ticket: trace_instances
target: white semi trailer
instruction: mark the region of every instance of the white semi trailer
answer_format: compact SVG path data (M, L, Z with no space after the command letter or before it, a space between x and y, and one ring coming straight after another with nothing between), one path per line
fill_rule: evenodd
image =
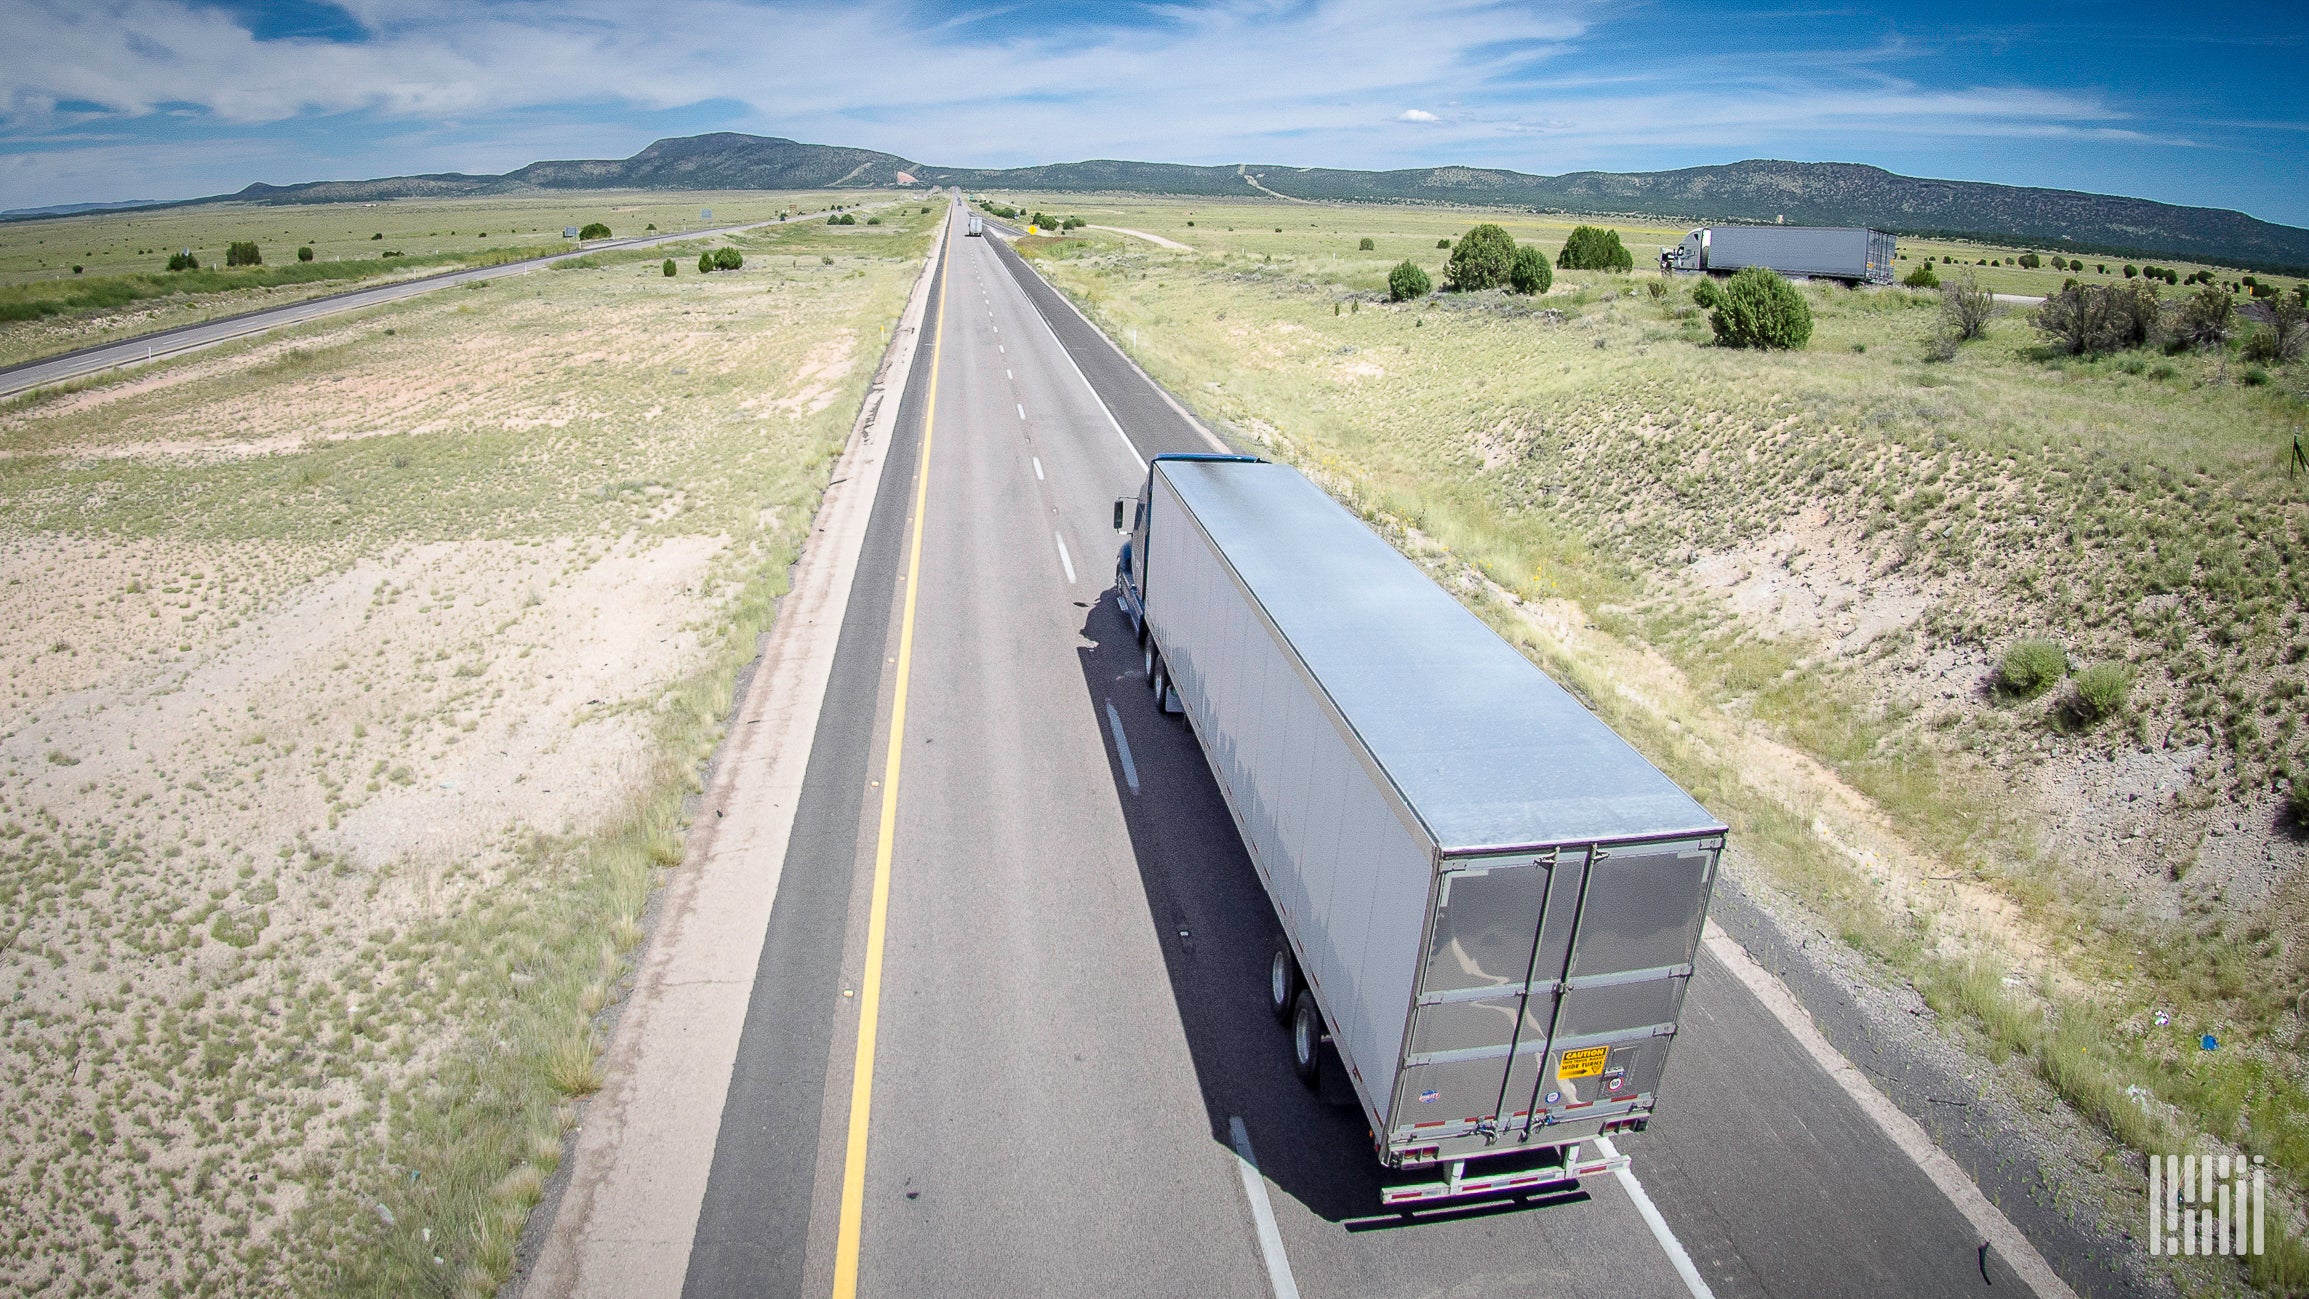
M1662 250L1661 269L1665 272L1702 272L1726 275L1749 266L1762 266L1784 275L1845 280L1854 283L1890 284L1897 255L1895 235L1870 229L1759 225L1706 227L1692 230L1675 247Z
M1136 504L1117 500L1114 526L1131 530L1116 571L1120 602L1140 634L1149 681L1164 712L1183 712L1208 762L1280 925L1266 989L1302 1080L1317 1082L1328 1041L1369 1120L1390 1204L1540 1187L1613 1168L1613 1159L1580 1156L1582 1139L1644 1127L1656 1107L1726 828L1571 696L1340 505L1292 468L1246 457L1156 456Z

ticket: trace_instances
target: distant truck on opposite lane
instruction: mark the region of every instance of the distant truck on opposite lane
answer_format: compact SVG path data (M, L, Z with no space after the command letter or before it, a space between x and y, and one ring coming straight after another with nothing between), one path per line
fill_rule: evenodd
M1424 573L1296 470L1247 456L1155 456L1137 502L1116 501L1114 526L1130 530L1117 565L1118 598L1140 637L1148 678L1162 712L1185 713L1272 905L1282 935L1268 964L1268 1008L1285 1024L1299 1077L1313 1086L1330 1042L1370 1124L1388 1205L1480 1194L1519 1193L1624 1166L1621 1156L1581 1158L1582 1140L1645 1126L1655 1109L1727 828Z
M1662 272L1729 274L1749 266L1761 266L1787 276L1840 279L1854 283L1891 284L1896 253L1895 235L1871 229L1760 225L1705 227L1693 230L1673 248L1663 249L1660 260Z

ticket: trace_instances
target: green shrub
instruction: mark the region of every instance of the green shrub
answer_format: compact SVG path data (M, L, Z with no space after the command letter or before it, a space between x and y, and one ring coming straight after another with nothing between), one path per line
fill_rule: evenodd
M1536 247L1524 246L1516 249L1509 274L1509 286L1516 292L1529 295L1545 294L1551 289L1553 271L1544 253Z
M712 256L714 269L733 271L743 267L743 257L735 247L725 247L715 251Z
M1457 242L1448 261L1447 272L1452 288L1462 292L1488 290L1507 283L1516 253L1516 246L1511 236L1500 226L1487 223L1476 226Z
M1436 249L1448 249L1452 247L1452 241L1447 238L1437 240Z
M2286 805L2296 825L2309 826L2309 772L2291 777Z
M1702 278L1695 284L1691 295L1695 304L1703 310L1712 310L1721 302L1721 292L1713 277L1703 274Z
M1632 254L1624 247L1616 230L1583 225L1575 228L1557 259L1557 268L1564 269L1626 271L1633 269Z
M262 264L261 252L253 241L235 241L228 244L226 259L226 267L258 266Z
M1798 349L1808 343L1813 327L1812 315L1801 293L1783 277L1767 269L1753 266L1739 270L1725 283L1710 321L1719 345L1763 349Z
M1375 251L1375 242L1373 238L1369 237L1364 237L1360 239L1358 246L1358 251Z
M315 256L314 250L309 246L300 246L296 251L296 259L301 263L308 263L313 261Z
M847 226L853 226L857 224L855 213L843 212L838 219L836 223Z
M371 234L371 241L381 241L383 237L381 232Z
M200 269L200 264L197 257L188 250L183 250L171 255L167 264L167 270L174 272Z
M2005 692L2023 698L2031 698L2042 693L2068 674L2067 656L2058 644L2047 640L2033 639L2016 642L2005 651L1998 669L1997 683Z
M2131 678L2130 671L2123 664L2104 662L2087 666L2074 677L2068 710L2080 723L2093 724L2121 714L2126 706Z
M709 274L716 268L712 252L701 252L698 259L698 271L702 274Z
M677 275L676 263L672 258L666 258L662 266L662 274L669 279Z
M1974 272L1967 270L1943 286L1941 313L1944 333L1958 342L1980 338L1983 334L1994 310L1994 301L1992 292L1979 284Z
M612 237L612 231L605 223L593 222L587 224L581 228L579 235L580 240L587 240L606 239Z
M2147 346L2157 338L2162 317L2155 291L2147 286L2094 285L2073 285L2049 296L2036 312L2036 326L2051 341L2070 354L2095 355Z
M1426 272L1407 258L1391 270L1388 277L1389 296L1391 301L1403 301L1426 296L1431 290L1431 281Z
M868 218L866 224L870 226L877 226L882 224L882 218L878 216Z
M1940 280L1932 265L1928 262L1919 264L1901 281L1905 286L1920 289L1939 288Z
M828 216L826 223L830 225L837 225L841 224L841 217L839 213Z

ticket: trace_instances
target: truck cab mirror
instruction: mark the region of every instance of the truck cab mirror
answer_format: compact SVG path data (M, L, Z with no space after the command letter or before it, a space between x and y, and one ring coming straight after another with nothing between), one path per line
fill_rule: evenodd
M1115 531L1123 531L1125 526L1126 500L1119 498L1114 501L1112 526Z

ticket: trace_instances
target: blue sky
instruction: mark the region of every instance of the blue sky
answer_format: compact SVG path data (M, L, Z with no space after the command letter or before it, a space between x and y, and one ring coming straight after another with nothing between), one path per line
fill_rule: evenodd
M1002 166L1097 157L1379 168L1464 163L1530 171L1648 170L1760 157L1867 162L1910 174L2084 189L2239 209L2286 224L2309 225L2309 5L1635 3L1386 3L1381 0L1223 0L1219 3L750 3L745 0L286 0L0 0L0 207L222 193L248 184L434 171L500 172L545 157L623 157L664 136L729 129L882 149L932 164Z

